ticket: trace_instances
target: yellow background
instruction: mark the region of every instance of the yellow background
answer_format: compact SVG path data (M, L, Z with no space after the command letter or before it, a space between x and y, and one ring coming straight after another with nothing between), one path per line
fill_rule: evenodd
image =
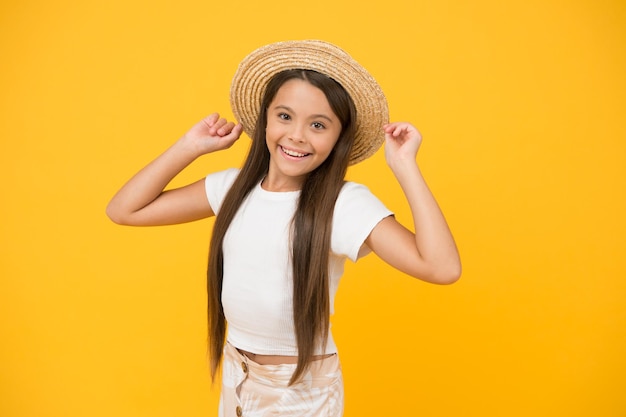
M103 214L107 201L123 182L205 115L216 110L229 116L228 87L239 60L258 46L277 40L319 38L341 45L368 68L386 91L393 120L411 120L425 135L419 162L454 231L464 262L464 275L459 283L444 288L425 284L393 271L372 256L349 266L338 296L334 328L346 377L346 416L626 416L626 263L624 254L626 229L626 7L624 1L457 1L393 0L378 2L323 0L313 2L209 1L57 1L9 0L0 5L1 251L0 277L0 415L4 417L215 416L219 389L211 389L206 362L204 270L212 220L172 227L128 228L113 225ZM405 222L410 221L406 205L381 153L351 170L350 179L366 183ZM239 165L247 147L246 138L230 150L198 160L174 182L180 185L218 169Z

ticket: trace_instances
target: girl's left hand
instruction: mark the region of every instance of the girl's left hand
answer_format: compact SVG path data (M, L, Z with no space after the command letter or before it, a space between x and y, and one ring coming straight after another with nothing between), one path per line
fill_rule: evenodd
M390 166L397 162L406 161L415 162L416 156L422 141L421 133L411 124L407 122L395 122L386 124L382 127L385 133L385 154L387 162Z

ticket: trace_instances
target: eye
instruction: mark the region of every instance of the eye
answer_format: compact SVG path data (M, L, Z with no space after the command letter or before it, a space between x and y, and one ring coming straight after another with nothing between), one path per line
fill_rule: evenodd
M325 127L325 125L319 122L313 122L312 125L313 128L318 130L326 128Z
M288 114L284 113L279 113L278 116L279 119L284 120L290 120L291 118Z

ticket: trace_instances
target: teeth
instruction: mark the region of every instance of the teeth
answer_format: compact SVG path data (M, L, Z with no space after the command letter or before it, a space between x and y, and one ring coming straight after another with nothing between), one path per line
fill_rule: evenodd
M281 147L282 151L288 155L290 156L297 157L303 157L307 155L306 153L301 153L286 149Z

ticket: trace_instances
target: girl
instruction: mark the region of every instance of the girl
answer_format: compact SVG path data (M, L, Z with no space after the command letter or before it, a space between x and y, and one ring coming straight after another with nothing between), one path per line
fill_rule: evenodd
M376 81L352 58L336 46L320 41L295 41L270 44L253 52L241 63L231 86L231 104L238 123L230 122L214 113L199 122L171 147L127 182L110 201L106 212L114 222L127 225L158 225L184 223L216 215L209 255L207 281L211 372L214 378L222 364L221 416L341 416L343 411L343 385L337 350L330 331L329 318L345 258L355 261L371 251L394 268L430 283L449 284L459 279L461 267L455 243L444 218L415 163L422 136L409 122L387 123L387 103ZM373 155L384 141L386 161L401 186L412 212L415 234L397 222L391 212L362 185L343 181L349 165ZM185 187L164 191L170 180L199 156L231 147L244 130L252 139L251 148L242 168L217 172Z

